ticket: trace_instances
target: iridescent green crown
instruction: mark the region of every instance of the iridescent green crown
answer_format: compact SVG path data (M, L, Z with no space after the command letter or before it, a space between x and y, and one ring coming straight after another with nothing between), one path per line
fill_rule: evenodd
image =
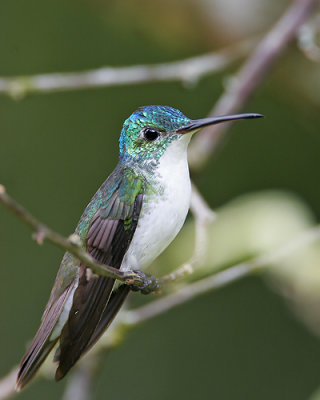
M160 158L168 144L181 135L171 134L181 127L189 123L190 119L188 118L178 110L167 106L152 105L139 108L124 122L119 142L120 144L120 159L129 157L136 160L146 159L145 160L153 158L156 160ZM141 130L146 127L154 128L164 133L158 141L150 143L147 143L141 139Z

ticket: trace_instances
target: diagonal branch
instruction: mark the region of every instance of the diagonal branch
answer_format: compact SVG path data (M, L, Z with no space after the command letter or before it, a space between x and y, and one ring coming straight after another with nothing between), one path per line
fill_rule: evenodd
M124 272L110 266L97 263L81 246L81 239L76 235L71 235L68 239L57 233L38 220L6 193L4 186L0 184L0 203L4 205L8 210L14 214L33 230L35 232L33 236L38 244L42 244L45 239L64 250L69 252L85 265L89 267L96 274L119 280L127 284L132 285L138 288L143 288L145 283L141 275L132 271ZM157 283L152 281L149 285ZM156 278L149 277L151 280Z
M313 8L317 2L316 0L295 0L280 19L263 39L249 58L240 70L230 81L226 91L221 97L209 115L222 115L237 112L248 100L255 92L270 71L273 65L283 53L290 41L294 39L299 28L305 21ZM189 163L193 170L200 169L206 162L215 149L221 142L226 133L229 124L219 124L204 129L202 133L194 139L190 146L189 157Z
M246 276L263 270L267 267L278 263L302 249L316 242L320 242L320 224L303 232L279 247L265 254L260 255L249 260L229 267L208 277L182 287L176 292L133 310L123 312L123 323L130 325L135 325L159 315L180 305L212 290L216 290L228 285Z

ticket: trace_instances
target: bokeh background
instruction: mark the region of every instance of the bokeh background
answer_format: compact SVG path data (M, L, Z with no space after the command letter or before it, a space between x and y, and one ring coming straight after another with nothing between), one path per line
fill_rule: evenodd
M172 398L183 399L208 398L223 399L296 400L309 399L320 384L320 340L296 319L282 296L260 276L253 276L204 296L148 322L129 333L122 345L108 354L101 366L92 395L94 399L155 399ZM116 66L173 61L222 48L241 39L264 34L291 2L263 0L117 0L45 1L2 0L0 6L0 77L64 71L76 71L108 65ZM140 105L161 104L174 106L192 118L205 117L223 91L225 82L241 63L237 63L222 72L204 78L192 85L177 83L147 84L40 95L33 94L18 101L0 95L0 181L12 196L52 228L65 235L70 234L89 199L116 164L118 155L118 138L123 120ZM307 59L293 42L244 111L264 113L266 117L264 121L244 122L234 126L228 139L200 173L195 176L196 183L212 208L217 210L240 195L272 189L288 192L306 211L308 222L316 223L320 215L319 165L320 155L320 69L318 64ZM36 330L62 255L61 251L49 244L39 246L33 241L29 230L5 210L0 208L0 264L1 268L0 313L0 375L5 375L20 359L27 343ZM20 399L61 398L67 379L57 384L47 380L39 380L20 395Z

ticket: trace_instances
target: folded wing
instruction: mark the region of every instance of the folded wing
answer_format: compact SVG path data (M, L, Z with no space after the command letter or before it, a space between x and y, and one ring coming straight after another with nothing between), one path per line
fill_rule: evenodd
M118 184L114 186L113 190L107 185L100 190L106 191L105 200L91 219L86 236L86 244L88 253L94 257L96 261L119 269L124 256L130 244L136 228L143 201L144 183L130 168L122 171ZM79 285L74 294L73 303L68 320L62 331L60 339L60 348L58 352L59 365L56 374L56 380L61 379L81 356L102 333L112 320L119 309L125 297L123 292L129 292L121 290L121 296L114 295L108 312L105 312L114 284L114 280L109 278L92 276L85 265L81 265L79 273ZM96 329L101 319L104 314L103 322L95 334Z

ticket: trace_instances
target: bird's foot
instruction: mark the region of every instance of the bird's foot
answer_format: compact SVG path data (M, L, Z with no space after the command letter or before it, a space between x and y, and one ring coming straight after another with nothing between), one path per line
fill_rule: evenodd
M159 292L160 290L160 285L158 279L151 275L146 274L138 270L134 270L133 272L137 275L139 276L139 282L129 285L130 289L133 291L139 291L143 294L149 294L152 292Z

